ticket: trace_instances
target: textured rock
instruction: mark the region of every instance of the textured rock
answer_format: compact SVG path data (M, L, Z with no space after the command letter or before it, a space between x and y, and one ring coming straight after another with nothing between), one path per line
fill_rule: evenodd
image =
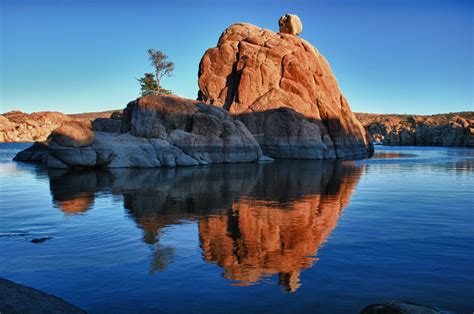
M291 14L287 14L285 15L280 17L278 24L279 24L279 29L280 33L284 33L292 35L297 35L301 34L303 27L302 29L302 24L299 17L296 15Z
M166 95L168 96L147 96L130 103L124 111L123 131L130 131L130 134L138 137L163 139L173 146L180 149L187 155L196 160L201 164L229 162L246 162L258 160L262 155L260 147L253 137L241 123L235 120L224 110L220 108L203 104L197 101Z
M33 288L14 283L14 282L0 278L0 313L82 313L87 313L78 307L66 302L62 299Z
M47 143L41 142L34 142L33 145L28 148L24 150L19 152L14 158L13 160L17 161L34 162L46 162L49 153L48 151L48 147Z
M71 114L69 115L58 112L36 112L29 114L18 111L12 111L0 115L0 142L22 142L45 141L52 131L60 126L64 121L89 121L98 118L108 118L112 115L116 116L120 114L120 112L113 111L87 113L81 114Z
M102 132L115 133L119 133L121 130L121 119L102 118L98 118L92 121L92 127L94 131Z
M81 147L90 145L94 139L94 133L90 122L72 121L68 121L63 123L60 127L55 129L50 135L50 139L62 146L71 147Z
M15 160L44 162L49 168L82 168L97 167L120 168L144 168L186 166L195 166L201 164L258 161L262 156L261 148L242 122L234 120L224 109L207 105L199 102L170 95L164 96L147 96L129 103L122 116L119 125L112 119L102 119L93 123L76 121L64 122L59 128L54 130L46 144L38 143L16 155Z
M355 117L341 91L326 59L310 44L299 37L283 33L277 33L248 24L238 23L227 28L220 37L217 47L208 49L202 58L199 69L199 99L207 103L222 107L241 119L262 146L263 152L271 157L288 158L288 147L297 153L292 158L339 158L364 157L371 154L372 148L365 131ZM275 122L279 124L273 130L282 128L288 130L287 123L291 123L301 133L288 136L283 130L276 135L266 130ZM274 112L281 107L293 109L298 115L289 113L283 116ZM295 19L289 17L283 25L293 24Z
M385 145L399 145L404 146L408 145L423 146L445 146L474 147L474 112L460 112L458 113L440 114L431 116L399 115L369 114L360 113L356 114L363 125L367 130L374 142L380 142Z

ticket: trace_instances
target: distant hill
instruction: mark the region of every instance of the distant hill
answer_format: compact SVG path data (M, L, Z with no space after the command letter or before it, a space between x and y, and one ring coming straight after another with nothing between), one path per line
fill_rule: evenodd
M112 111L72 114L64 114L60 112L47 111L43 112L35 112L30 114L19 111L13 111L2 114L0 114L0 142L21 142L44 141L46 140L51 131L60 126L64 121L77 120L85 121L88 120L93 120L97 118L108 118L116 112L121 113L122 110L110 110Z

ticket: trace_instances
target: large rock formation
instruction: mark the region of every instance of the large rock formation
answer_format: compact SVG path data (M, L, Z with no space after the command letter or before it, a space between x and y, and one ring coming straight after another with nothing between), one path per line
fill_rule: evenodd
M427 116L413 115L373 114L356 113L357 116L370 135L373 141L381 143L385 145L418 146L445 146L474 147L474 112L459 112L457 113L442 114Z
M372 147L365 131L355 117L342 93L326 59L310 43L296 36L302 28L298 17L287 15L280 19L281 32L277 33L248 24L240 23L232 25L223 32L216 47L208 49L201 60L199 70L199 99L207 103L222 107L228 110L245 124L256 138L265 153L272 157L315 159L365 157L371 155Z
M14 160L42 162L51 168L82 168L93 167L126 168L130 167L147 168L165 166L191 166L203 164L216 163L250 162L259 160L262 156L261 148L247 128L239 121L234 119L223 109L196 101L170 95L162 96L146 96L130 102L124 111L120 125L116 124L113 119L90 122L68 121L52 132L46 143L36 143L31 147L17 154Z
M111 168L130 167L190 166L213 163L248 162L271 158L262 156L262 151L271 157L284 158L318 159L355 158L371 156L373 147L364 130L351 111L326 60L313 46L296 36L303 30L298 16L284 15L279 22L281 33L276 33L247 24L236 24L230 27L222 34L217 47L208 50L200 63L199 80L199 100L195 101L174 96L146 96L129 103L123 112L120 123L117 119L98 119L94 121L67 121L53 131L45 144L37 144L17 155L14 160L27 161L42 161L52 168L107 167Z

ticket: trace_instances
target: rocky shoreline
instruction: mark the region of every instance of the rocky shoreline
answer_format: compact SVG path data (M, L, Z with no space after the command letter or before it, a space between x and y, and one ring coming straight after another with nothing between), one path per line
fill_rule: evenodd
M377 114L354 112L356 117L367 131L372 141L383 145L400 146L443 146L474 147L474 112L458 112L425 116L419 115ZM121 120L122 110L117 109L112 111L86 113L78 114L65 114L57 112L36 112L29 114L17 111L8 112L0 115L0 142L45 142L52 131L60 126L65 121L90 121L99 129L111 132L116 129ZM240 118L245 120L245 115Z
M372 114L364 113L356 113L356 116L367 131L373 142L393 146L442 146L465 147L474 147L474 112L458 112L454 113L439 114L427 116L419 115Z

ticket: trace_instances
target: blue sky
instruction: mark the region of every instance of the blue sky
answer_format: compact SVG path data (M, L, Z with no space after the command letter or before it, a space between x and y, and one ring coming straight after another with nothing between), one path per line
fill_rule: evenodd
M176 65L175 76L163 80L164 87L181 96L196 99L198 63L206 49L215 46L220 35L225 28L236 22L247 22L276 31L279 16L286 13L298 14L303 22L302 37L311 42L328 60L353 111L384 113L414 113L425 114L457 111L474 110L473 2L452 0L436 1L399 0L369 1L330 0L326 1L269 1L205 1L144 1L0 0L0 88L0 111L21 110L25 112L55 110L69 113L106 110L120 108L139 95L139 83L134 79L151 70L146 53L147 48L162 49Z

